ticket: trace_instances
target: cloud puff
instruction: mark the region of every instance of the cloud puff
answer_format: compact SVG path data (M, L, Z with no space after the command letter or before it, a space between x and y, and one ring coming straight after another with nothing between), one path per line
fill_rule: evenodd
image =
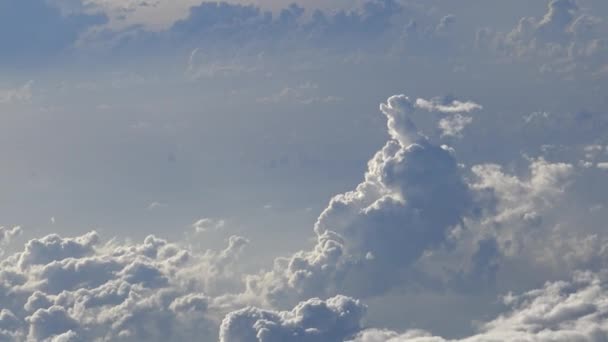
M0 89L0 104L9 104L19 102L26 102L31 100L32 96L32 89L33 81L28 81L22 86L17 88L7 89Z
M0 245L3 244L9 243L13 238L21 234L23 232L22 231L21 227L17 226L10 228L8 228L0 226Z
M349 297L339 296L326 300L312 299L301 302L291 310L278 312L250 307L230 313L223 320L220 332L220 342L305 341L398 342L435 342L458 341L462 342L489 341L602 341L608 338L608 292L605 273L576 272L571 281L547 282L542 288L531 290L518 295L510 293L502 298L507 309L495 319L485 322L477 322L477 332L470 336L457 339L446 339L423 330L411 330L401 333L395 331L371 328L361 329L361 323L365 313L365 307L358 301Z
M605 37L608 32L608 27L603 20L594 16L588 9L582 11L574 0L551 0L548 4L547 13L541 18L527 17L521 18L517 25L508 33L495 33L487 29L479 30L477 36L477 44L491 49L504 57L535 63L541 72L564 73L572 77L589 76L597 76L602 74L606 66L606 58L608 51Z
M220 332L220 342L257 342L288 341L299 342L310 341L341 342L356 333L361 327L361 321L367 308L357 300L343 296L337 296L326 300L314 298L300 303L290 311L275 311L263 310L251 307L230 313L222 321Z
M469 125L473 122L473 118L468 116L464 116L457 113L456 115L443 118L438 122L438 126L441 131L441 135L443 136L462 137L462 131Z
M547 283L543 288L533 290L517 296L511 294L505 298L505 304L509 305L512 309L493 320L480 325L480 332L472 336L459 339L444 339L423 331L412 331L401 334L392 331L371 329L362 332L352 341L359 342L374 342L378 341L405 342L432 342L455 341L467 342L484 341L602 341L608 338L608 322L606 318L608 313L607 298L608 293L604 275L587 272L576 273L573 280Z
M423 14L418 12L414 17L410 15L417 12L411 8L408 8L409 20L404 26L400 36L394 40L393 47L395 52L399 52L406 58L413 58L418 63L420 63L419 57L423 57L426 59L433 59L436 63L440 60L453 55L458 49L460 37L456 36L454 28L457 22L457 17L452 14L447 14L438 19L429 17L428 13Z
M145 339L154 341L175 340L212 339L216 337L220 319L225 312L213 305L213 299L207 295L222 287L221 294L229 293L230 269L247 241L240 237L231 237L227 249L200 253L149 235L142 243L120 243L113 241L103 244L95 231L75 238L65 238L54 235L28 241L23 251L8 257L0 263L0 300L4 308L0 316L0 336L7 336L15 340L22 340L26 337L31 340L75 341L88 340L135 341Z
M476 110L482 109L482 106L474 102L470 101L463 102L456 100L451 100L442 101L436 98L431 100L417 99L415 105L420 108L428 111L446 113L459 113L470 112Z
M202 218L194 223L192 226L197 233L202 233L215 231L222 230L225 226L226 223L225 220L221 219L218 220L209 218Z

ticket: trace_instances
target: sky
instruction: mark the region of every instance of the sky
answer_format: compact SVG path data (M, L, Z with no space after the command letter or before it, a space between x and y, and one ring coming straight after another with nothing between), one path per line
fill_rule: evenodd
M293 1L272 0L211 2L196 0L1 0L0 5L0 301L0 341L104 341L339 342L608 341L608 231L608 3L604 0L357 0Z

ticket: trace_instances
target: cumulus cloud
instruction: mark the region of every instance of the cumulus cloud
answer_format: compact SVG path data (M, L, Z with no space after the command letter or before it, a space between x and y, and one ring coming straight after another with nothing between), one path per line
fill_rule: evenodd
M7 336L15 340L79 341L86 340L131 341L146 339L154 341L173 340L213 339L217 336L219 321L224 313L213 304L213 300L206 294L216 292L218 286L223 286L222 293L228 293L229 271L247 240L233 236L225 250L200 253L149 235L142 243L120 243L114 240L103 244L95 231L75 238L64 238L56 235L30 240L22 251L10 256L1 262L0 281L0 298L3 308L0 318L0 336Z
M502 300L507 309L491 321L476 322L477 332L470 336L457 339L447 339L423 330L410 330L403 332L371 328L362 329L362 321L366 312L365 307L358 301L349 297L339 296L323 301L319 299L312 299L301 302L289 311L271 311L251 307L232 312L225 317L222 323L220 333L220 342L302 341L398 342L493 341L603 341L608 337L607 302L608 289L606 285L606 275L602 273L587 272L576 272L573 278L568 281L547 282L543 287L516 295L512 293L505 295Z
M458 50L459 38L455 34L454 29L457 23L457 17L452 14L443 15L439 20L426 14L419 14L409 17L409 21L404 25L400 36L394 40L393 47L395 52L398 52L406 58L413 58L418 62L417 58L422 57L435 60L443 59L447 56L451 56ZM413 11L410 7L408 10Z
M361 332L353 341L360 342L372 342L381 341L402 342L487 341L602 341L608 338L608 323L606 316L608 308L606 304L607 293L605 275L588 272L578 272L571 281L548 282L544 287L518 295L510 295L505 298L505 303L512 308L493 320L480 325L479 333L471 336L459 339L445 339L423 331L410 331L402 334L388 330L370 329Z
M489 47L500 55L520 61L532 62L538 65L538 70L545 73L560 73L572 76L597 76L602 74L606 64L606 58L608 51L605 38L608 28L602 20L596 17L590 12L579 7L574 0L550 0L547 7L547 11L542 18L527 17L521 18L517 25L508 33L500 32L494 32L490 29L481 29L477 35L477 42L479 46Z
M451 147L436 145L417 128L412 119L414 112L429 106L419 107L405 95L395 95L379 107L387 119L387 128L390 139L370 161L363 181L354 190L334 196L315 224L316 243L312 249L300 251L288 257L276 259L272 270L247 277L247 290L242 297L261 304L285 308L307 298L319 296L325 298L338 294L344 294L363 298L385 294L396 286L406 288L426 279L456 291L469 292L480 288L492 289L504 264L522 263L521 271L530 265L565 275L578 268L596 265L606 258L601 238L596 245L587 243L584 252L576 253L576 247L593 240L593 235L583 231L569 235L563 233L567 226L557 224L555 219L575 171L572 164L549 162L542 158L529 158L529 171L520 176L506 172L498 164L478 164L467 168L459 164Z
M116 30L106 28L86 37L94 45L111 46L116 50L133 52L144 49L157 50L164 47L185 48L197 54L201 54L199 48L204 46L205 52L221 50L221 48L235 49L239 51L254 51L253 55L261 52L282 51L287 48L300 49L312 46L335 50L345 50L362 49L361 38L370 43L392 28L390 19L401 11L402 7L396 0L368 0L353 8L331 11L318 9L314 10L306 9L295 3L289 5L275 12L250 4L222 2L204 2L192 5L185 15L161 30L136 25ZM228 64L224 61L208 65L203 69L198 69L199 76L206 76L210 73L221 73L246 72L248 67L237 64Z
M360 329L363 316L366 310L365 306L357 300L343 296L338 296L325 300L314 298L300 303L290 311L275 312L251 307L229 313L222 322L220 332L220 342L255 342L288 341L298 342L313 341L340 342L351 336Z
M369 161L365 179L355 190L335 196L316 222L315 229L317 244L312 250L299 252L288 258L278 258L272 271L248 278L248 291L256 297L260 295L274 305L282 305L313 296L329 296L341 291L350 295L366 296L383 293L396 284L408 282L403 277L423 254L426 250L439 247L446 242L449 230L461 223L464 217L472 213L474 198L450 148L435 145L417 129L411 118L417 106L406 95L397 95L389 98L386 103L381 104L380 109L387 118L387 128L391 138L379 152Z

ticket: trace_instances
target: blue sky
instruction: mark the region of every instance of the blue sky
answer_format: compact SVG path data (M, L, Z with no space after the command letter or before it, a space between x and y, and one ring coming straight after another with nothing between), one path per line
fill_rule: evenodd
M608 137L608 96L608 3L603 0L480 1L414 0L203 2L198 1L6 0L0 3L0 114L0 152L3 168L0 190L0 340L19 341L218 341L224 342L317 341L602 341L608 338L606 297Z

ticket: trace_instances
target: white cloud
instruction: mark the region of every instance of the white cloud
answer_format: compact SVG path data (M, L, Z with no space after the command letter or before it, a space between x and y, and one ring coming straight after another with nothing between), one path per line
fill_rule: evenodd
M526 17L521 18L516 26L508 33L499 32L495 33L490 29L481 29L477 35L477 44L484 47L488 47L502 57L520 62L530 62L538 66L538 70L543 73L555 73L569 75L567 77L600 76L605 68L608 54L604 37L608 31L608 27L604 21L594 16L594 13L587 8L579 7L575 0L550 0L547 7L547 11L542 18Z
M167 204L160 202L154 201L147 206L147 210L151 210L149 211L160 209L168 206L167 205Z
M250 307L228 314L224 319L221 325L220 336L220 342L256 342L289 341L298 342L311 341L343 341L360 329L362 318L366 310L365 306L358 301L348 297L338 296L326 300L312 299L300 303L290 311L279 312L259 309Z
M21 102L27 102L31 100L32 96L32 91L33 81L27 81L23 86L15 88L3 88L5 89L0 88L0 104L9 104Z
M23 251L8 257L0 263L0 299L4 308L0 316L0 336L8 336L12 339L23 340L25 335L32 340L70 340L135 341L145 339L154 341L173 340L213 339L217 337L219 322L224 313L206 293L228 293L239 280L238 276L231 278L231 270L247 240L239 237L232 237L226 250L199 253L151 236L147 237L142 243L119 243L113 240L103 245L95 232L72 238L64 238L54 235L28 241Z
M510 293L503 297L503 302L508 308L494 319L486 322L476 322L477 332L469 336L456 339L447 339L423 330L411 330L401 333L385 329L368 328L361 330L361 323L364 318L365 308L359 301L348 297L338 296L327 300L311 299L299 303L292 310L280 312L249 307L228 314L221 323L220 342L321 341L380 342L436 342L527 341L604 341L608 336L608 290L605 273L576 272L572 280L548 282L541 288L528 291L518 295Z
M359 342L439 342L452 341L456 342L493 341L537 341L541 342L558 341L602 341L608 339L608 293L605 280L603 275L586 272L577 273L572 281L563 281L547 283L543 288L530 291L518 296L509 295L506 302L512 309L504 313L495 319L480 325L480 332L474 335L459 339L445 339L423 331L412 331L401 334L394 331L371 329L362 332L352 341Z
M457 113L470 112L476 110L482 109L482 106L474 102L470 101L464 102L456 100L448 101L443 101L443 102L438 99L427 100L418 98L416 101L415 106L428 111L434 111L444 113Z
M8 228L0 226L0 245L9 243L13 238L21 234L22 230L20 226L16 226L11 228Z
M225 228L226 222L222 219L202 218L194 223L192 226L196 233L201 233L219 231Z
M464 129L473 122L473 117L463 116L457 113L456 115L443 118L439 121L438 126L440 128L442 136L461 137Z

